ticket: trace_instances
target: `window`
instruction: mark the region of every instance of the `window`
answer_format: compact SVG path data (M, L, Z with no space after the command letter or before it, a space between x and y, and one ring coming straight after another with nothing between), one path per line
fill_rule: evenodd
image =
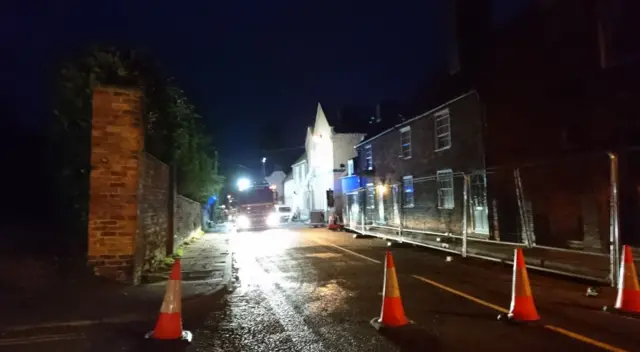
M435 114L435 150L441 150L449 148L451 144L450 115L449 110L447 109L442 111Z
M415 203L414 198L414 194L413 177L411 176L404 176L403 179L403 201L404 207L409 208L414 207Z
M367 145L366 147L365 145L365 169L368 170L372 170L373 168L372 150L371 145Z
M452 170L442 170L437 172L438 194L438 207L441 209L454 209L454 192L453 175Z
M350 176L354 174L354 161L355 160L352 159L348 160L347 168L348 176Z
M369 208L375 208L375 189L373 185L374 184L369 183L368 185L367 183L367 190L366 207Z
M407 159L411 158L411 130L409 126L405 127L400 130L401 136L401 154L402 158Z

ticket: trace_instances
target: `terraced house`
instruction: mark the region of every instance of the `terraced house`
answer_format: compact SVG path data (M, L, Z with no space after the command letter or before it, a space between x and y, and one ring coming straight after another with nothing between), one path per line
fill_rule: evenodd
M364 140L357 145L358 157L352 161L354 168L348 178L358 177L361 190L349 193L347 216L350 222L361 222L381 229L388 228L402 229L405 236L418 238L426 234L461 233L465 222L470 233L482 237L488 237L489 231L482 130L483 119L481 106L476 93L472 91L467 93ZM465 211L464 191L466 178L469 180L469 194L473 210L466 221L463 215Z

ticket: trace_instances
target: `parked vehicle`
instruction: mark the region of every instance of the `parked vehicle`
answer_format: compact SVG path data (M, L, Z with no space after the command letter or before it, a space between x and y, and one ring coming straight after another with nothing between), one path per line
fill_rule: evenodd
M293 220L293 212L290 206L282 205L276 205L275 207L278 214L281 222L289 222Z

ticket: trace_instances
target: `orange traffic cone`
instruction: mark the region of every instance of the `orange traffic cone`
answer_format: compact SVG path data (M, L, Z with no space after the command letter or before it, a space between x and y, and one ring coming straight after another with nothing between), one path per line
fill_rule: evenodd
M192 333L182 329L181 302L181 270L180 259L176 259L172 267L165 294L160 310L160 314L154 330L146 334L145 338L150 338L158 340L181 340L191 342L192 338Z
M640 287L638 281L636 268L633 260L631 248L627 245L624 245L621 261L618 285L618 292L616 302L614 308L620 312L629 313L640 313Z
M385 274L383 288L383 299L380 317L371 319L371 324L377 329L393 327L399 327L407 325L410 323L405 314L402 302L394 263L392 255L390 251L387 251L385 261Z
M523 252L521 248L517 248L515 251L515 255L513 271L512 298L510 309L507 318L512 321L536 321L540 319L535 306L528 276L525 263ZM498 317L501 318L502 314Z

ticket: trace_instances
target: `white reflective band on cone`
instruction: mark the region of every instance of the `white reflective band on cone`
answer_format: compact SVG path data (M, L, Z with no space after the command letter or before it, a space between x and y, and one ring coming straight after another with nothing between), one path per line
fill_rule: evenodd
M169 280L164 298L160 311L162 313L181 313L181 281L175 280Z

